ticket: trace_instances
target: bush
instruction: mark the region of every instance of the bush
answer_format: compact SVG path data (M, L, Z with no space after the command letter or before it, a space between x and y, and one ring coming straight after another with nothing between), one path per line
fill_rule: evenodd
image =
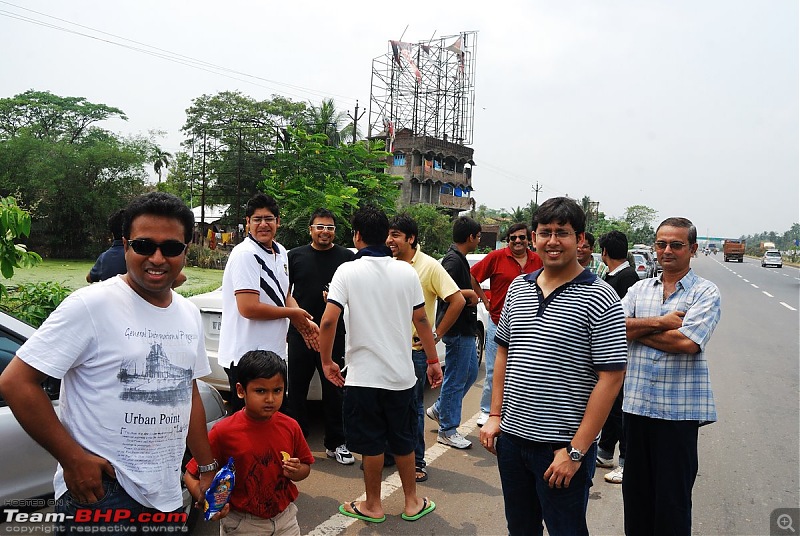
M218 249L212 250L207 247L195 244L190 244L186 258L186 262L188 266L203 268L224 269L229 253Z
M15 289L9 289L8 296L0 304L0 308L12 315L38 328L55 308L71 293L70 289L56 282L42 282L38 283L28 283L20 285Z

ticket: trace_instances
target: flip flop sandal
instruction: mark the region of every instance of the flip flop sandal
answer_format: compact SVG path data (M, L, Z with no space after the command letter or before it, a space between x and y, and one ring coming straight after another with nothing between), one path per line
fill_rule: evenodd
M436 507L435 503L431 500L429 500L426 496L423 500L423 507L416 515L410 516L404 513L400 514L402 519L408 521L415 521L428 514L433 511Z
M342 503L339 507L339 512L344 515L350 517L358 519L364 521L374 523L381 523L386 520L386 516L384 514L381 518L376 518L368 516L360 512L355 505L357 503L353 500L350 504L353 511L351 512L345 509L345 505ZM425 514L417 514L421 516Z
M415 468L416 474L415 478L417 483L419 483L424 482L428 480L428 474L425 467L417 467Z

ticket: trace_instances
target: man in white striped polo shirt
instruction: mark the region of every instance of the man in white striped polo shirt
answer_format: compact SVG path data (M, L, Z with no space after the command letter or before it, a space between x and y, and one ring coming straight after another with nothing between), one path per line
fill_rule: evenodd
M625 318L616 291L578 263L576 245L584 240L585 216L578 204L567 198L554 198L544 202L534 216L533 226L537 251L543 262L543 269L516 278L509 288L495 338L498 346L494 372L490 417L480 433L483 446L497 455L509 534L543 534L543 520L550 534L588 534L586 519L589 490L595 470L596 440L622 383L626 361Z

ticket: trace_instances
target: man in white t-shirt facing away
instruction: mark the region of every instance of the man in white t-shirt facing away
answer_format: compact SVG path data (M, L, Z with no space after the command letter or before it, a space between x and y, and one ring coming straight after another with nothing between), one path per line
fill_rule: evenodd
M416 490L414 452L417 442L417 410L413 403L416 378L408 345L412 338L412 323L427 357L427 377L433 388L441 386L442 376L430 322L425 313L423 292L416 272L409 264L395 261L389 248L385 246L390 223L382 210L372 206L366 206L357 210L352 219L353 243L359 250L355 260L341 265L334 274L327 297L327 305L320 324L320 353L326 380L344 388L343 416L347 449L362 455L366 493L366 501L347 501L338 508L343 515L374 523L384 522L386 518L381 499L381 475L386 448L394 455L401 480L405 501L401 518L414 521L433 511L436 505L427 498L417 497ZM346 306L349 311L344 320L347 335L344 370L331 359L337 323ZM346 380L341 374L346 369Z
M238 379L236 366L242 355L251 350L271 350L287 361L287 334L290 322L295 326L310 347L317 348L318 327L312 322L312 315L298 306L289 289L288 255L286 249L274 239L280 224L279 207L275 199L262 193L252 197L246 204L246 220L249 230L245 239L232 250L224 270L222 286L223 306L218 355L219 364L224 368L229 378L232 410L237 411L244 407L243 400L235 396Z
M196 306L170 289L185 264L187 244L191 239L194 221L191 210L177 197L159 191L135 198L126 209L123 237L127 273L81 289L69 295L22 347L0 377L0 391L24 429L59 461L54 478L55 512L64 516L59 533L130 530L164 514L174 524L151 527L175 532L183 528L180 470L186 443L201 467L201 489L206 490L217 469L208 441L204 410L195 379L211 373L204 345L201 318ZM62 380L59 417L41 385L48 375Z

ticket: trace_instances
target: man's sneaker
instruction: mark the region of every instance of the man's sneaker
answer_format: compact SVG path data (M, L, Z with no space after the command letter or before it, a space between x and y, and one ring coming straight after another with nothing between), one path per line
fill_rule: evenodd
M348 465L353 464L355 460L353 456L343 443L334 450L326 449L326 455L331 458L335 458L337 462L344 465Z
M437 439L438 442L451 447L459 449L466 449L471 447L472 443L456 432L448 436L439 431Z
M598 454L596 458L596 466L602 468L614 468L614 462L613 457L609 458L605 458Z
M480 412L480 414L478 418L476 423L478 427L482 427L488 421L489 415L488 413Z
M426 413L427 417L433 420L438 424L439 422L439 413L435 406L431 406L426 409Z
M621 484L623 480L623 466L619 466L610 472L605 475L604 478L607 482L615 484Z

